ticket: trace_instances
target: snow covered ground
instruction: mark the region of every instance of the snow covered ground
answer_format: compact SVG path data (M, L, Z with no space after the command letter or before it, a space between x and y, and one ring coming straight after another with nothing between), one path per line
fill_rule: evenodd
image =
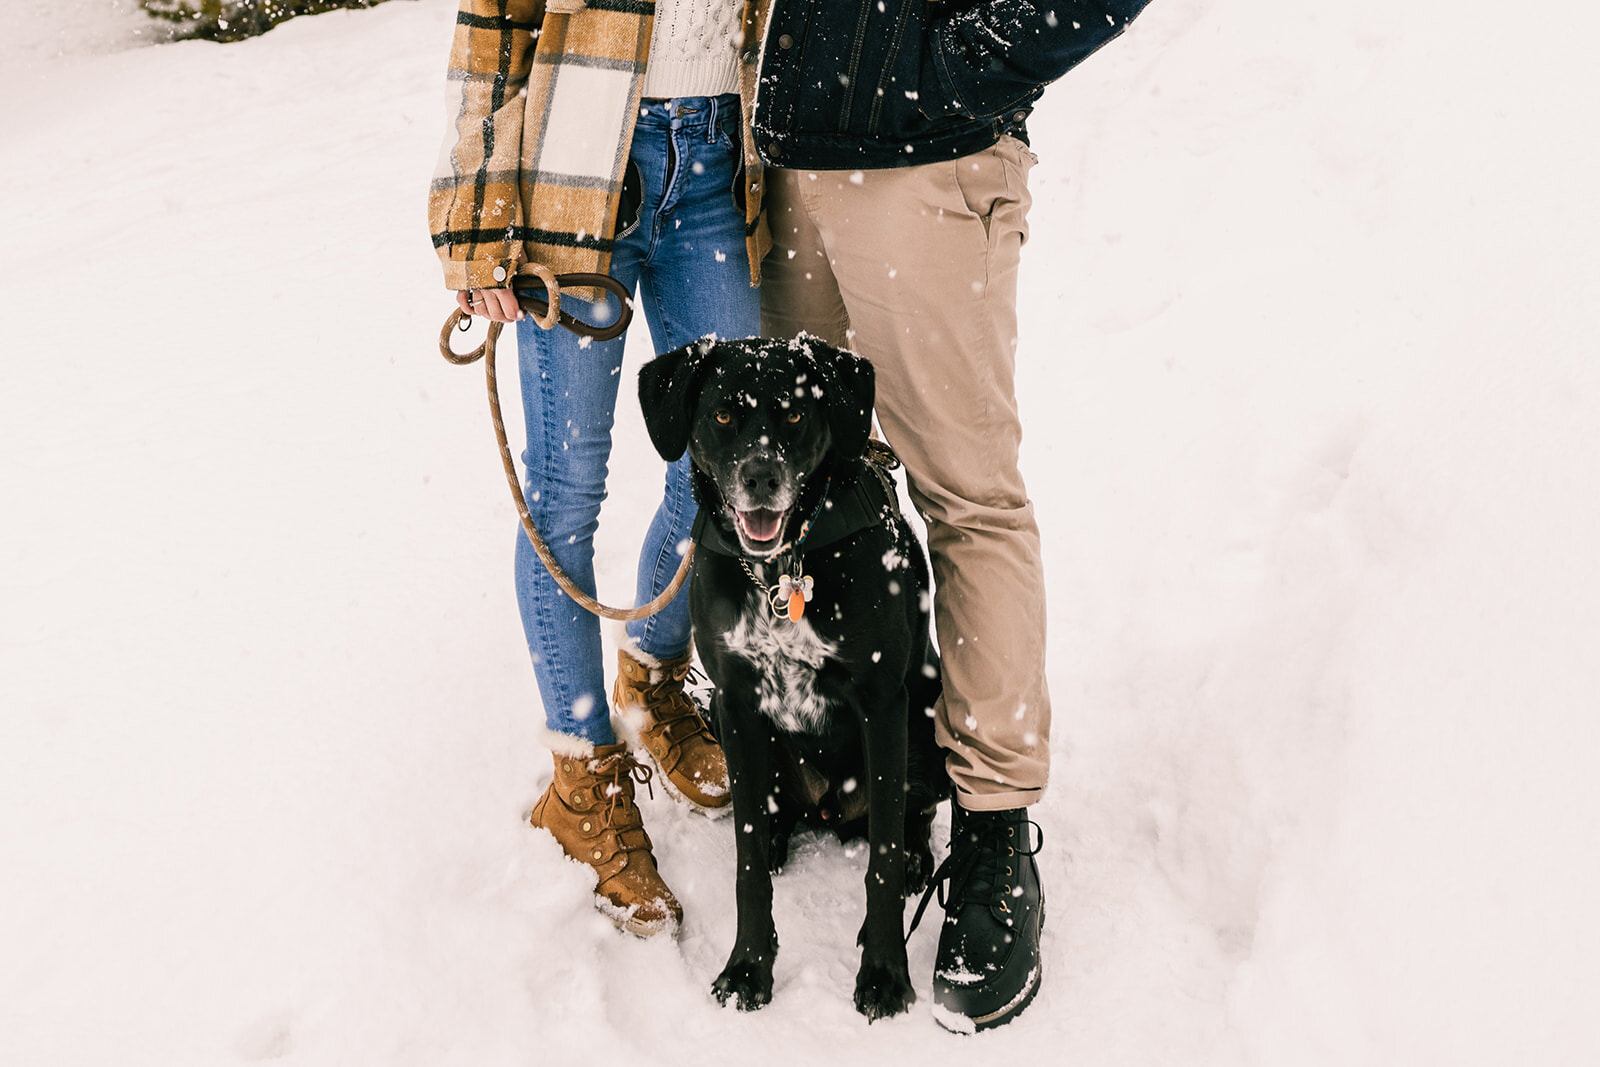
M451 0L424 0L295 21L249 43L135 47L144 24L129 1L6 2L0 17L0 515L0 1064L490 1066L627 1061L664 1065L1033 1062L1085 1064L1591 1064L1600 1059L1600 784L1600 355L1600 154L1593 133L1595 5L1575 2L1495 21L1441 0L1300 7L1271 0L1157 0L1128 35L1051 90L1035 121L1034 235L1024 257L1022 362L1029 478L1047 534L1057 775L1038 818L1050 912L1045 990L1018 1023L972 1041L948 1037L928 1017L933 930L911 940L918 1008L870 1028L849 1007L865 856L813 838L777 885L780 952L775 1003L751 1016L718 1008L705 992L732 939L732 828L647 799L647 824L689 918L680 943L620 937L589 905L585 873L520 822L549 772L508 578L514 528L483 409L480 374L439 361L433 338L449 307L425 233L422 194L436 154ZM602 540L602 593L623 596L656 460L627 405Z

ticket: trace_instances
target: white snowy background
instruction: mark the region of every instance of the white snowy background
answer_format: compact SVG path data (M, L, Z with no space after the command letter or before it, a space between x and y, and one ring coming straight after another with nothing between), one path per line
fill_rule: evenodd
M480 370L447 366L433 348L449 303L426 235L423 198L442 130L442 75L455 4L426 0L297 20L249 43L156 46L129 0L0 0L0 1064L182 1067L264 1061L301 1065L784 1064L1592 1064L1600 1061L1600 742L1600 271L1594 57L1600 5L1572 0L1522 11L1425 0L1302 5L1273 0L1157 0L1127 35L1052 89L1036 116L1033 239L1025 251L1020 355L1029 482L1046 532L1056 775L1038 819L1049 907L1044 991L1018 1023L973 1040L946 1036L929 1018L932 927L910 942L918 1006L870 1027L849 1006L865 857L814 837L779 882L777 998L756 1015L720 1009L706 994L732 940L732 826L646 799L647 824L689 917L681 942L623 937L591 908L585 872L521 822L549 773L509 578L514 525L485 416ZM602 594L624 597L657 468L631 400L637 334L601 547Z

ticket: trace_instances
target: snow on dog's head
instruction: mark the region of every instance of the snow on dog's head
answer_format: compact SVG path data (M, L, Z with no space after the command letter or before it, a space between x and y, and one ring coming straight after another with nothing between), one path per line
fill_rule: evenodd
M712 508L750 556L767 557L779 552L796 531L795 504L808 478L823 466L830 453L853 459L861 454L870 432L874 379L871 365L864 359L804 333L792 341L704 339L654 359L640 371L640 398L650 439L664 458L677 461L687 450L695 468L695 492L702 507Z

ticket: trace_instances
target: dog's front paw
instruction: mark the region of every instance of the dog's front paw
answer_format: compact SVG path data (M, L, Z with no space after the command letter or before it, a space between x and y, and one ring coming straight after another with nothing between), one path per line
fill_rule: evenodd
M906 1012L916 1000L911 984L907 965L903 959L896 964L869 963L864 960L857 978L854 1000L855 1007L869 1022Z
M787 864L790 850L790 836L787 831L774 829L769 836L768 851L768 868L770 873L775 875L781 873Z
M755 1011L771 1002L772 996L773 977L770 961L752 961L736 962L731 960L712 985L712 993L724 1007L732 998L739 1011Z

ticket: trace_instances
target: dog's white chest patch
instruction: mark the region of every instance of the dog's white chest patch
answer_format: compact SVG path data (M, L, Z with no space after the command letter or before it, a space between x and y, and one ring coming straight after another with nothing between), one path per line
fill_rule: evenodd
M760 678L757 696L758 709L783 729L793 733L817 733L826 717L827 704L816 688L817 673L825 661L836 653L836 646L820 638L807 620L777 619L762 601L757 601L753 609L743 613L732 630L722 636L727 651L754 664Z

